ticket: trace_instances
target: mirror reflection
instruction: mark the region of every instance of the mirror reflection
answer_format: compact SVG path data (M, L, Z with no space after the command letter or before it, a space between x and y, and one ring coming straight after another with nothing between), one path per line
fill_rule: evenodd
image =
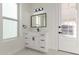
M42 13L44 14L32 15L31 18L31 27L39 27L37 28L42 27L46 27L46 13Z

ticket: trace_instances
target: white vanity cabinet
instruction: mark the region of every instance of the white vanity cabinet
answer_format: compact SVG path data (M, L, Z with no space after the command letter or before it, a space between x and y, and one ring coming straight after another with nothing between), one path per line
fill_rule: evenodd
M47 52L48 50L48 43L47 45L48 40L47 33L43 31L43 33L41 29L40 32L36 32L35 30L31 32L29 32L26 34L25 35L25 46L29 48L30 48L43 52Z
M25 39L24 37L25 41L25 45L26 47L38 50L42 52L48 52L48 36L47 32L48 34L47 29L47 23L46 19L47 21L46 13L43 13L39 14L35 14L31 16L31 18L30 27L26 29L28 29L28 31L24 31L28 33L24 35Z

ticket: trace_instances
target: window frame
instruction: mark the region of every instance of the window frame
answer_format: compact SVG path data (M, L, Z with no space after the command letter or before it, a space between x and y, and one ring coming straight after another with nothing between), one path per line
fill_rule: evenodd
M17 7L17 19L12 18L8 17L2 15L2 19L11 20L12 21L16 21L17 23L17 36L15 37L7 38L2 40L14 39L12 38L18 38L19 36L19 5L20 4L16 3Z

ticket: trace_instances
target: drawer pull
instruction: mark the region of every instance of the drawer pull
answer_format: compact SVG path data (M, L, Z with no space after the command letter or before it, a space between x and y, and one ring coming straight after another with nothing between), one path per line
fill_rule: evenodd
M28 45L28 43L24 43L27 45Z
M25 39L28 39L26 36Z
M41 36L45 36L45 34L41 34Z
M46 47L42 47L40 48L44 48Z
M25 33L26 36L28 33Z
M46 40L42 40L40 41L44 41Z

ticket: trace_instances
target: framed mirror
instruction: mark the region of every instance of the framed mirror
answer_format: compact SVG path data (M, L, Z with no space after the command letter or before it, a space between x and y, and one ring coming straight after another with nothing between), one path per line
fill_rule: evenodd
M34 28L39 28L46 27L47 26L46 13L41 13L43 14L32 15L31 18L31 27Z

